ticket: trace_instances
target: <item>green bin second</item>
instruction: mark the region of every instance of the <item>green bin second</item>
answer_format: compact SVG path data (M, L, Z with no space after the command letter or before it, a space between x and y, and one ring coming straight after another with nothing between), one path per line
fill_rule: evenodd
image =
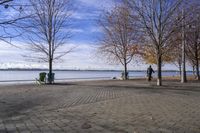
M52 73L50 77L50 74L48 72L48 82L52 81L53 83L54 81L55 73Z

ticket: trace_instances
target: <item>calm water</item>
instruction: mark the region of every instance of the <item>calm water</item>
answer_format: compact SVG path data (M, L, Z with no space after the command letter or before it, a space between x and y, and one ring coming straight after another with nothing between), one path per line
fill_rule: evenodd
M104 79L111 79L114 77L120 78L121 72L119 71L54 71L55 75L55 80L70 80L74 81L75 80L79 80ZM21 82L31 82L35 81L35 78L38 78L39 73L43 71L0 71L0 83ZM132 71L130 73L129 71L129 76L134 78L140 77L144 77L146 76L146 72L142 72ZM162 72L163 76L175 76L179 74L178 72ZM155 72L153 76L156 77L156 73ZM190 72L189 74L191 74Z

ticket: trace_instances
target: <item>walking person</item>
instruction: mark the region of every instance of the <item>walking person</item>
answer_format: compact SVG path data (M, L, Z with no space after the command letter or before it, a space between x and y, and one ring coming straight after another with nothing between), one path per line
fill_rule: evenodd
M147 73L148 81L151 81L152 77L152 73L155 73L151 66L152 65L150 65L147 70Z

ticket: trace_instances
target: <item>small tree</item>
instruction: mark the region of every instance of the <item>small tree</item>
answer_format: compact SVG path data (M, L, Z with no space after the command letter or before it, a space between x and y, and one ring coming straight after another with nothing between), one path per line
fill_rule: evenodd
M71 6L70 0L29 0L29 2L31 6L30 12L32 16L29 19L29 20L24 23L24 29L28 34L28 41L30 44L28 50L32 51L32 55L25 56L32 60L30 61L35 61L48 62L49 66L49 82L51 85L52 81L52 71L53 61L59 59L68 53L72 51L72 48L67 49L63 49L63 47L66 43L70 36L69 24L71 12Z
M109 12L105 12L99 23L103 30L103 36L101 40L101 45L98 50L102 55L103 53L103 57L107 57L107 59L111 62L117 62L121 63L124 67L124 77L123 77L126 81L128 72L127 71L127 66L132 60L134 55L137 54L138 50L138 46L136 42L138 38L137 28L136 25L137 17L134 18L136 19L132 21L132 19L130 16L130 10L126 7L123 5L116 7L113 11Z

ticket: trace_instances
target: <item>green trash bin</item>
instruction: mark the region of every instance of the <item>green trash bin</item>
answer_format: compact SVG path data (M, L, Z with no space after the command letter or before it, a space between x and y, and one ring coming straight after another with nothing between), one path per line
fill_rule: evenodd
M45 82L46 80L46 72L42 72L40 73L39 74L39 81L41 82Z

